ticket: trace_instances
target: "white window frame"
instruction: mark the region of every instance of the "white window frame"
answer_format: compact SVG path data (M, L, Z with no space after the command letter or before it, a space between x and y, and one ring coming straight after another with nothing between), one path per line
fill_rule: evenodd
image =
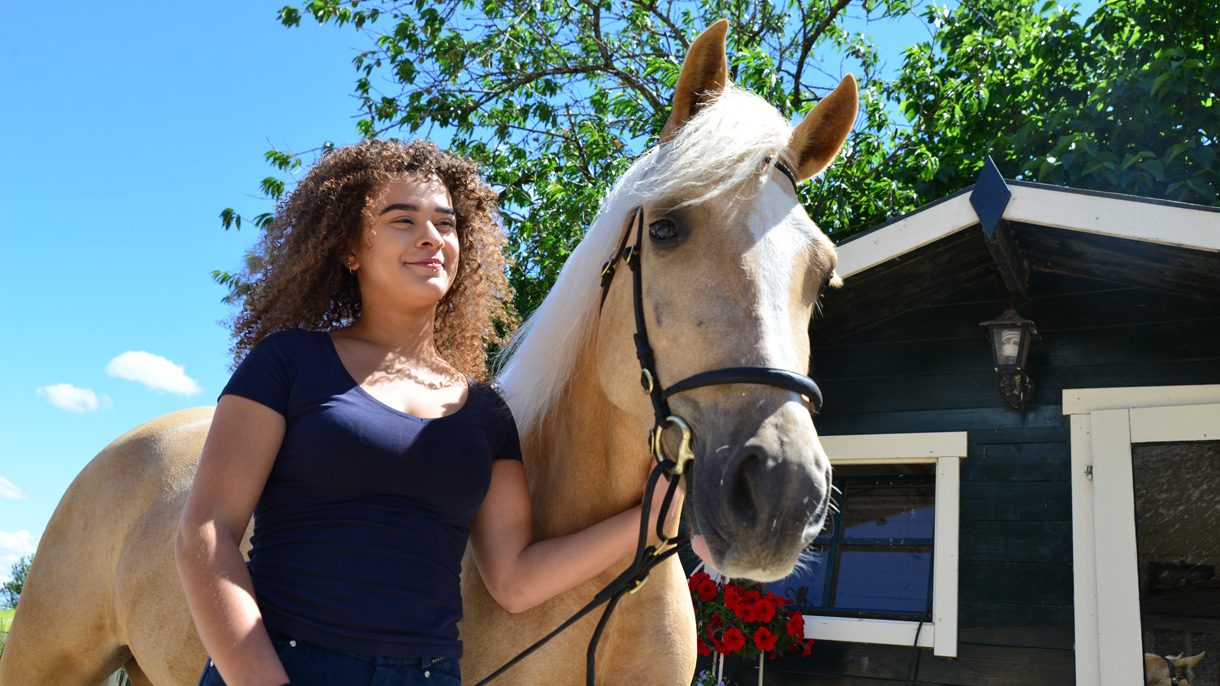
M820 440L833 466L893 464L936 464L932 622L833 617L810 615L805 616L805 637L819 640L912 646L918 633L918 647L931 648L937 657L957 658L958 628L958 582L960 499L960 462L967 457L967 432L937 432L838 436L820 436Z
M1220 440L1220 385L1195 385L1063 390L1063 413L1071 418L1071 446L1076 685L1083 686L1144 686L1133 490L1132 446L1140 443Z

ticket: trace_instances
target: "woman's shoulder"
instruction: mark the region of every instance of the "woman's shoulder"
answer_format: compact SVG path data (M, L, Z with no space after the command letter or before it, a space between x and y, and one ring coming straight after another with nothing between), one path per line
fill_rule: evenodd
M478 397L483 405L495 415L512 419L512 412L505 398L504 391L496 379L484 380L479 380L468 377L468 383L473 397Z

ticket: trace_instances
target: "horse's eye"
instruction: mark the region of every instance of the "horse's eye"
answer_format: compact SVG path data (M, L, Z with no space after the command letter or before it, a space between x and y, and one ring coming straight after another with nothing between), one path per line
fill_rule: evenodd
M649 236L653 241L662 242L671 240L677 237L678 232L673 221L668 219L662 219L652 222L649 226Z

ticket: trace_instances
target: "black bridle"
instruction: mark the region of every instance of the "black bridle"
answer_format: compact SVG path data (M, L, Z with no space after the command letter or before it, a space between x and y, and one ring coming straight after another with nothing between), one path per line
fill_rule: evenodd
M760 367L730 367L701 372L664 387L656 370L655 356L648 339L644 312L641 257L644 225L644 207L636 207L614 254L602 266L600 307L605 303L618 263L624 261L632 271L633 302L636 330L633 338L641 370L640 381L644 391L649 395L654 413L654 426L649 432L650 450L656 462L645 488L636 552L631 565L597 594L593 599L565 622L477 684L481 686L496 678L603 603L607 605L591 638L586 657L586 684L594 686L595 650L611 614L623 595L642 586L651 570L690 544L689 537L682 535L671 537L665 533L664 527L680 478L694 459L693 431L685 420L671 412L668 399L675 394L697 388L728 384L768 385L798 393L806 398L811 413L816 415L822 407L822 394L816 383L806 375L783 369ZM654 487L663 474L669 482L662 502L655 533L660 542L657 546L648 545L648 524ZM677 426L682 433L676 459L666 456L662 438L668 426ZM797 183L794 173L783 162L776 160L771 163L788 178L795 191ZM627 245L634 229L635 243Z
M1178 686L1181 681L1186 678L1186 675L1178 675L1176 669L1175 665L1167 656L1160 656L1165 663L1167 668L1171 686Z

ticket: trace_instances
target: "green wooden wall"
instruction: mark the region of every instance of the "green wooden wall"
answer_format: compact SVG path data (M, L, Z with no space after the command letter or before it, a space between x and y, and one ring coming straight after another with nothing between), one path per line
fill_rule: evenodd
M826 406L816 425L823 435L955 431L969 432L969 457L962 463L959 633L958 659L935 659L929 650L919 650L916 684L1065 685L1074 683L1072 553L1069 426L1061 408L1063 388L1220 383L1220 303L1035 271L1030 309L1021 313L1036 322L1041 336L1031 351L1030 372L1036 384L1035 401L1023 412L1008 409L1000 400L990 354L978 322L997 317L1010 303L996 278L843 338L814 324L814 377L823 388ZM910 648L822 641L809 658L788 658L768 663L765 682L771 686L795 684L875 686L907 683L913 652ZM756 684L756 670L730 662L729 675L741 684Z

